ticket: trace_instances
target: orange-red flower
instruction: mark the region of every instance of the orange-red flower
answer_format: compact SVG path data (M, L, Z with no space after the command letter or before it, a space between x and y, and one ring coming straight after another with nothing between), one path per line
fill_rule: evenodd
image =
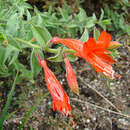
M64 39L57 37L55 37L53 38L49 41L55 43L53 44L61 43L72 49L76 52L76 55L81 57L81 53L83 49L83 42L80 41L75 39Z
M92 38L91 38L84 44L83 55L84 53L84 58L94 67L97 72L101 72L105 74L107 76L113 79L114 77L114 70L112 68L111 64L114 62L113 59L112 59L106 54L110 54L109 53L105 48L105 45L102 45L100 49L100 45L99 43L95 43L97 42Z
M88 38L90 39L88 41L84 43L83 52L84 58L95 68L97 72L101 72L105 74L107 76L113 79L114 77L114 70L112 68L111 64L115 63L114 62L113 59L108 56L107 54L111 54L110 53L107 49L110 43L111 39L111 35L106 33L104 30L100 35L100 38L99 36L98 41L96 41L92 38Z
M79 95L78 85L76 77L74 70L73 70L68 58L65 56L64 61L66 65L66 75L68 83L68 84L74 93L78 94Z
M83 43L81 41L73 39L63 39L56 37L55 37L50 41L56 44L57 43L62 43L66 45L68 47L74 50L77 54L79 56L85 59L95 68L97 72L100 72L104 74L112 79L114 78L114 70L112 68L111 64L115 63L114 62L114 61L110 56L109 58L108 54L112 54L107 50L110 46L111 42L111 35L107 33L105 32L107 31L103 31L100 35L98 39L98 41L96 41L92 38L89 38L89 40L87 42Z
M43 67L45 75L45 80L47 84L49 90L53 100L53 110L56 111L54 110L58 110L64 115L68 115L72 121L73 123L74 126L75 124L73 120L72 120L71 113L71 109L70 102L69 98L59 82L53 73L48 67L46 63L46 61L41 59L37 53L36 55L39 60L39 64Z

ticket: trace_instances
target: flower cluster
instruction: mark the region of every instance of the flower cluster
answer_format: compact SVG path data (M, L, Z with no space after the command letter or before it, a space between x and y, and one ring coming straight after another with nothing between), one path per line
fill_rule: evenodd
M93 38L89 38L89 40L84 43L78 40L72 39L64 39L57 37L52 38L50 41L51 42L55 43L53 44L61 43L65 45L71 49L75 51L75 55L80 57L86 60L94 67L96 71L102 73L108 77L112 79L116 76L119 78L122 77L116 74L115 73L112 67L112 65L114 62L114 61L110 56L111 52L107 50L110 49L112 49L120 45L118 42L112 41L111 40L111 35L103 31L100 35L97 41ZM56 78L52 71L47 67L46 61L40 58L38 54L36 54L37 57L41 66L43 67L45 74L45 80L51 95L53 99L53 111L58 110L64 115L68 115L72 121L74 126L75 126L75 124L71 116L71 109L70 102L69 98L58 80ZM78 85L76 77L74 70L73 70L68 58L67 57L65 53L64 56L64 61L66 65L66 75L68 83L69 87L70 85L71 90L77 94L79 94Z

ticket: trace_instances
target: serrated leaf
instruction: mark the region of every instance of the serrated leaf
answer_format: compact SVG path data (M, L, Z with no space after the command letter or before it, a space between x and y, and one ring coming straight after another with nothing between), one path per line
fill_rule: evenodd
M85 42L87 41L89 37L88 30L86 27L80 39L80 41Z
M95 40L99 40L98 39L100 35L100 31L95 27L94 28L93 35Z
M42 51L39 49L32 49L31 58L30 59L31 67L31 71L34 78L39 72L40 72L41 68L39 64L39 62L35 54L37 53L43 58L44 57Z
M39 45L44 48L46 47L46 43L53 37L51 35L45 27L43 27L37 26L32 24L32 29L34 37L37 39Z

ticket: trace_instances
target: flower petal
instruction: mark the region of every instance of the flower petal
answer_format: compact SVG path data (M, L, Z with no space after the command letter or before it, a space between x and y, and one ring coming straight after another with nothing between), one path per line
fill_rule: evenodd
M74 70L73 70L68 58L65 56L64 61L66 65L66 75L69 87L73 90L72 91L78 95L79 95L78 85L76 77Z
M96 46L97 45L95 39L91 38L89 38L87 42L84 43L84 48L86 51L90 51L94 49Z
M91 55L90 53L88 57L86 57L86 60L94 67L97 72L100 72L104 73L104 74L112 79L114 78L114 72L111 65L103 61L103 60L93 53L91 53Z
M99 53L99 54L96 53L97 56L101 58L104 62L106 62L110 64L113 64L114 62L114 60L107 55L103 53Z
M61 43L72 49L79 55L80 55L81 51L82 53L83 43L81 41L73 39L62 39L58 37L55 37L51 39L51 42L55 43L53 44Z
M104 49L108 48L109 45L111 40L111 35L107 33L105 32L107 31L103 31L103 33L102 31L98 39L97 44L98 42L97 48Z

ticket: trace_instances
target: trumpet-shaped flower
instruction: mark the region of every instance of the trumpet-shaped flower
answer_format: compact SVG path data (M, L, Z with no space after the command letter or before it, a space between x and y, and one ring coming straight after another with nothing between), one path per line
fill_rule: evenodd
M65 56L64 61L66 65L66 75L68 83L68 84L74 93L78 94L79 95L78 85L76 77L74 70L73 70L68 58Z
M53 44L61 43L72 49L77 53L75 54L81 57L82 53L81 53L83 49L83 45L84 43L79 40L73 39L64 39L57 37L55 37L53 38L49 41L55 43Z
M114 62L114 60L109 56L107 55L112 54L107 50L110 46L111 43L112 45L111 39L111 35L107 33L105 32L107 31L103 31L100 35L97 41L96 42L93 38L89 38L89 40L87 42L83 43L81 41L73 39L63 39L56 37L55 37L50 41L56 44L57 43L61 43L74 50L77 54L79 56L85 59L94 67L97 72L100 72L104 74L112 79L114 78L114 73L115 73L113 69L111 64L115 63Z
M105 45L104 46L105 42L101 47L100 43L98 43L92 38L91 38L84 44L83 55L84 53L84 58L94 67L97 72L101 72L107 76L113 79L114 77L114 70L112 68L111 64L114 62L112 58L111 58L106 54L110 54L110 52L106 50L106 46L107 47L109 46Z
M53 111L58 110L64 115L68 115L69 116L73 123L74 126L75 124L73 120L72 120L71 113L71 109L70 102L69 98L59 82L53 73L48 67L46 63L46 61L41 59L37 53L37 57L39 60L39 64L43 67L45 75L45 80L51 95L53 100Z

